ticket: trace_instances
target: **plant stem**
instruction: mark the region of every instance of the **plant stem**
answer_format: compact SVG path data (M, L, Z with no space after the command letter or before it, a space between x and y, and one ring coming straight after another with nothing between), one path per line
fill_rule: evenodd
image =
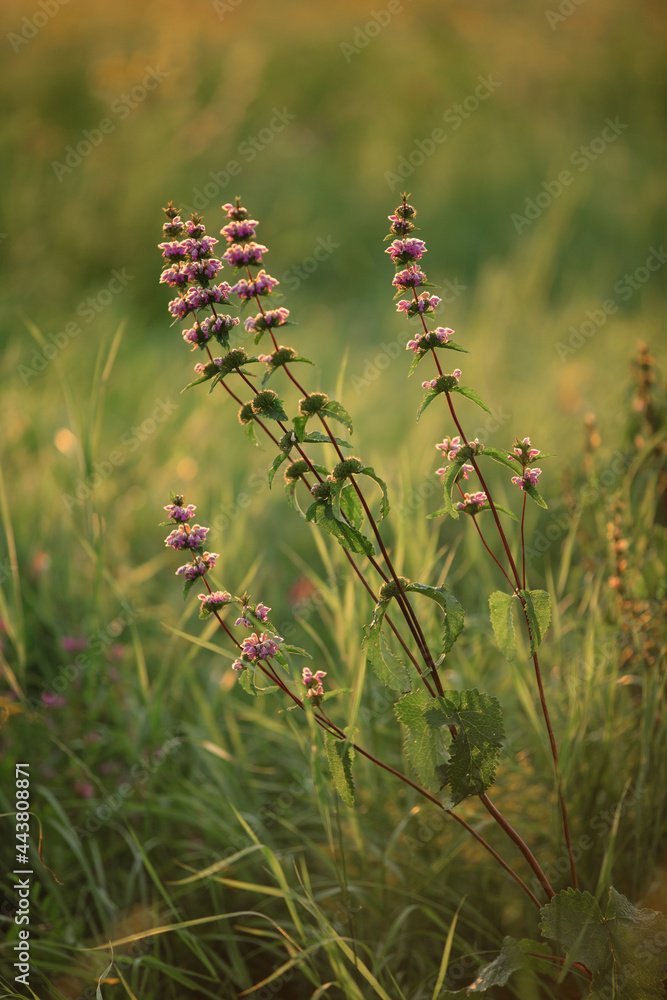
M555 893L535 857L517 832L500 812L493 804L486 793L482 793L479 797L485 807L519 849L537 877L549 899L552 899Z

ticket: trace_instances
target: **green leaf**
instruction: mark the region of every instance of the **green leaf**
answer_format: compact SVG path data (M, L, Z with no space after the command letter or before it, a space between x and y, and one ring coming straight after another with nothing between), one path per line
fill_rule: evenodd
M483 452L479 453L489 457L508 468L516 475L520 474L521 468L519 463L509 459L507 452L491 447L485 446Z
M341 404L334 400L329 399L325 406L319 412L324 416L330 416L344 425L352 433L353 427L351 418Z
M434 587L417 583L412 583L404 588L406 592L414 592L429 598L438 604L444 613L443 626L443 657L438 661L438 665L444 657L451 649L464 628L464 609L451 592L448 586L444 584L440 587Z
M256 435L254 425L254 421L250 421L250 422L244 425L246 435L247 435L251 443L258 448L262 447Z
M181 391L182 392L204 382L208 381L220 372L217 367L211 364L206 366L206 368L212 368L210 372L205 371L202 375L185 386Z
M443 478L444 499L445 505L444 511L454 518L458 519L459 513L452 500L451 495L456 479L462 468L463 462L458 462L454 461L447 465L445 474Z
M269 488L271 488L276 473L283 463L288 460L289 456L284 453L279 453L276 457L271 467L268 472L268 476Z
M247 693L255 697L257 693L254 686L253 679L253 671L247 668L239 672L239 683L243 690Z
M453 386L450 392L458 392L475 403L487 413L492 413L486 405L475 391L471 387L457 385L459 386Z
M371 556L374 554L373 546L369 539L352 525L335 517L331 501L315 501L308 509L306 513L306 521L313 521L336 538L343 548L354 553Z
M373 467L364 467L359 474L367 476L373 480L379 485L382 492L382 498L380 504L380 518L383 519L389 513L390 507L388 499L386 482L375 474Z
M494 502L495 510L501 512L507 515L514 520L518 522L518 519L514 513L510 510ZM489 512L487 513L491 513L491 509L490 506L484 506L479 513L483 514Z
M438 389L430 389L426 394L419 409L417 416L417 422L419 422L421 416L425 410L433 401L436 397L442 393L442 390Z
M300 647L290 644L284 643L279 647L284 651L296 655L304 656L312 660L312 655Z
M497 699L473 689L472 691L449 691L436 699L437 707L429 707L425 713L425 719L428 725L437 728L453 725L457 727L457 735L449 747L449 761L439 768L439 773L450 787L453 805L472 795L480 795L494 783L501 748L505 739L501 708Z
M343 517L355 528L360 529L364 519L364 511L358 496L352 485L342 483L343 488L338 495L338 505L334 500L333 507L335 516Z
M272 390L266 390L257 394L252 402L253 410L258 417L262 419L271 419L277 421L287 421L288 417L284 410L283 403ZM269 396L276 398L269 398Z
M547 592L539 590L527 591L523 590L519 592L525 601L525 609L531 633L531 654L537 650L551 622L551 599Z
M185 600L196 581L195 579L185 580L183 595L183 599ZM197 581L201 583L201 578L198 576Z
M380 681L392 689L402 694L408 693L412 688L412 682L409 669L387 644L382 633L382 628L384 617L390 601L386 600L378 603L375 608L373 619L370 625L364 626L365 637L362 641L362 647L366 652Z
M349 741L336 738L326 731L324 737L327 756L335 787L344 803L349 806L354 806L354 785L352 776L351 765L354 755L354 750Z
M465 353L469 353L468 351L456 342L451 341L447 343L440 343L436 344L424 351L417 352L413 357L408 375L409 378L412 375L420 361L435 349L448 349Z
M305 427L308 419L308 414L304 414L294 417L292 421L295 433L299 442L304 440Z
M590 893L570 888L559 892L540 912L542 918L540 928L544 936L557 942L566 952L568 963L577 962L584 964L593 975L589 996L591 1000L664 1000L662 983L667 974L667 917L653 910L635 908L628 899L610 887L604 915L594 897Z
M439 791L442 783L437 773L437 767L445 759L446 753L444 740L441 734L427 723L424 713L431 700L423 689L418 689L404 696L394 706L394 711L399 721L407 727L404 745L406 756L416 772L423 787L431 791Z
M331 439L328 435L318 431L311 431L304 437L299 440L303 443L331 443ZM352 444L334 435L334 441L340 446L348 449L352 448ZM294 418L297 419L304 419L302 418Z
M521 969L530 969L553 976L554 972L554 964L546 959L537 957L534 953L550 954L550 947L544 943L525 939L518 941L510 937L505 937L498 957L480 970L474 982L465 990L453 992L445 991L440 997L463 997L485 992L492 987L505 985L513 973Z
M524 485L524 492L539 506L545 509L549 509L547 504L537 490L534 484L530 483Z
M492 628L499 648L509 662L513 661L516 651L516 641L514 624L511 605L514 596L498 591L489 596L490 617Z

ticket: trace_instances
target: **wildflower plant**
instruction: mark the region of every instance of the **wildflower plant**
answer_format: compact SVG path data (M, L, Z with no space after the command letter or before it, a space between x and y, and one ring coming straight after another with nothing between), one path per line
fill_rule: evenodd
M469 990L438 995L464 996L504 985L515 971L526 967L556 978L569 972L579 978L589 997L615 996L632 1000L659 998L667 964L665 950L654 943L667 940L667 923L660 913L637 909L611 886L595 896L579 887L556 738L543 681L539 651L552 619L549 593L527 586L525 527L527 501L547 507L538 489L542 469L534 464L549 458L525 436L506 449L492 448L466 436L457 408L461 397L490 412L475 390L465 384L463 368L448 364L449 352L467 353L450 328L434 325L440 298L433 294L422 264L427 244L414 235L416 211L405 194L390 220L388 255L394 267L395 309L417 328L405 345L412 355L408 376L429 356L435 372L421 382L424 391L416 418L438 399L449 425L448 434L436 445L444 464L435 471L443 486L443 507L428 517L450 517L477 534L505 584L489 598L490 618L497 645L509 661L517 654L515 617L524 622L539 703L552 757L555 797L569 868L569 887L556 893L534 852L493 801L491 794L505 738L502 709L494 695L476 690L448 690L442 681L445 661L464 629L464 610L448 585L412 581L397 573L380 526L391 510L385 481L359 457L346 455L353 424L344 406L323 392L308 392L294 372L296 365L313 362L277 339L290 324L288 308L275 304L279 282L263 267L268 248L255 240L258 225L238 199L223 206L228 220L220 232L228 247L219 257L199 215L183 221L171 202L165 212L162 282L175 291L169 309L191 349L204 354L187 389L207 382L227 393L238 405L238 418L254 444L264 435L277 451L268 476L271 487L281 469L288 502L300 516L330 534L341 547L352 571L375 606L360 642L379 679L393 692L395 717L405 733L404 750L413 775L399 771L367 750L363 735L348 729L339 721L344 691L326 690L324 669L294 666L293 660L308 653L283 641L269 621L269 607L210 584L218 555L207 550L209 528L190 524L196 509L181 496L170 494L167 544L189 560L175 571L184 578L184 597L198 583L201 619L215 618L237 653L233 666L248 694L281 693L293 707L309 713L322 733L334 784L345 804L354 803L353 762L361 755L409 787L468 831L493 857L540 913L530 932L542 940L505 938L500 957L483 968ZM474 796L519 851L533 878L530 885L455 808ZM489 461L503 468L521 510L518 514L498 504L486 479ZM431 649L415 604L424 600L435 603L442 621L439 646ZM280 371L300 396L293 414L275 389L265 387ZM250 354L230 337L239 336L269 342L268 353ZM317 450L322 444L332 445L337 460L331 469L318 461ZM240 319L227 311L257 309L239 331ZM224 265L233 270L229 281L216 282ZM214 341L223 351L215 357Z

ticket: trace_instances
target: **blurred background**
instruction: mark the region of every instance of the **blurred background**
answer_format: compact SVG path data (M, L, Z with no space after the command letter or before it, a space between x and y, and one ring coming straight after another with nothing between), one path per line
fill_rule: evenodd
M224 222L220 205L239 194L252 216L294 323L285 340L316 362L306 384L338 397L355 419L354 450L388 480L401 526L392 538L406 571L449 579L470 608L472 626L483 618L486 588L500 585L458 525L422 518L440 505L434 444L453 429L434 405L416 426L422 368L407 382L409 326L396 312L384 234L402 191L409 191L428 250L424 268L443 299L437 318L465 348L462 382L475 387L493 412L490 417L463 400L460 408L468 435L502 448L528 433L539 448L557 455L540 486L551 507L566 509L592 475L592 456L609 475L588 505L589 533L575 543L568 517L539 551L539 571L564 590L573 564L580 568L563 636L589 608L619 636L618 593L600 596L610 569L605 513L597 501L613 493L650 433L638 442L631 365L640 340L660 363L665 343L665 11L653 0L580 0L576 3L382 1L373 8L347 0L321 5L290 0L159 1L18 0L3 7L0 257L3 652L5 735L12 760L31 751L54 868L70 882L60 893L46 877L37 902L54 946L39 957L52 996L79 997L93 973L76 950L141 927L184 917L188 908L167 905L157 880L181 877L167 859L178 854L198 869L221 855L210 831L239 828L223 798L252 813L285 782L275 763L280 746L297 775L309 737L233 688L227 662L167 630L203 634L191 600L184 608L159 523L169 489L185 493L202 523L215 525L220 585L271 604L273 621L293 633L341 675L363 669L357 638L372 609L357 607L337 553L328 556L265 480L274 453L250 447L229 397L200 388L181 395L195 364L167 312L168 290L159 284L162 206L199 210L213 236ZM176 735L188 745L133 795L133 813L117 808L96 837L81 837L86 811L116 792L123 774ZM193 969L209 946L182 934L179 952L129 955L126 969L151 969L140 996L172 996L174 969ZM247 988L258 979L241 932L221 982ZM665 600L649 535L637 600ZM645 892L665 829L652 813L652 861L633 876L634 898ZM180 996L220 995L203 958L200 985L182 981ZM304 799L302 821L315 841L323 836L316 807ZM478 665L502 686L497 659L479 651ZM493 921L473 924L480 950L495 934ZM554 514L531 514L530 527L545 536ZM133 871L119 890L108 883L110 866ZM193 915L214 912L209 897L192 902ZM146 858L153 847L159 856L154 881ZM406 975L399 948L393 975ZM292 413L297 399L277 385ZM603 790L613 804L624 789Z

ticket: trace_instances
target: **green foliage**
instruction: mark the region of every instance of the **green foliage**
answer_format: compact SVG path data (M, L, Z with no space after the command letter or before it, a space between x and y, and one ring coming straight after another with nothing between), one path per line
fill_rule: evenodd
M541 930L544 936L557 942L566 954L568 964L581 963L594 975L588 996L592 1000L603 1000L611 995L621 1000L661 1000L664 996L663 981L667 975L667 917L649 909L637 909L622 895L610 886L604 914L595 898L589 893L569 888L557 894L541 911Z
M538 942L527 939L518 941L508 936L503 939L501 951L497 958L480 970L475 979L466 989L453 992L446 990L440 994L441 998L450 997L465 997L484 992L495 986L501 987L507 984L513 973L523 969L530 969L551 976L554 970L553 963L538 957L540 953L549 956L551 948L543 942Z
M374 555L373 543L351 523L344 518L344 512L341 505L341 512L337 517L332 500L316 500L307 510L305 515L306 521L313 521L334 537L342 547L353 553L365 555ZM353 503L350 496L348 502Z
M547 592L540 590L523 590L519 592L525 601L525 610L530 630L530 650L531 654L537 650L551 622L551 599Z
M441 733L431 728L426 720L425 713L431 702L424 690L420 688L402 697L394 706L395 715L406 728L404 743L405 754L416 772L423 787L433 792L439 791L442 784L441 778L437 775L437 768L445 758L446 753L445 742Z
M323 416L327 416L332 418L344 425L351 434L353 427L351 418L343 406L335 400L329 399L325 406L319 411Z
M471 388L466 386L456 385L451 388L449 392L458 393L472 401L485 412L490 413L491 411L483 401L477 392Z
M376 603L372 623L364 627L364 639L362 645L368 656L380 681L395 691L405 694L411 691L413 687L410 668L391 650L384 637L382 627L386 611L390 603L389 599Z
M452 648L464 628L464 609L451 592L450 588L445 584L439 587L435 587L418 583L410 583L404 588L406 592L416 593L424 596L438 604L444 613L443 620L443 631L442 635L443 651L437 665L443 661L445 656Z
M513 596L497 591L489 596L490 617L491 623L498 647L509 662L513 661L516 651L516 640L512 609Z
M327 732L324 736L325 747L330 768L335 787L344 803L350 807L354 805L354 784L352 776L352 762L354 758L354 750L349 740L338 739Z
M460 692L448 691L433 702L438 706L429 708L425 713L426 722L437 731L445 727L457 727L449 748L449 760L437 769L444 785L450 785L451 803L455 805L470 795L479 795L486 791L494 782L501 749L505 739L501 706L497 699L475 690Z

